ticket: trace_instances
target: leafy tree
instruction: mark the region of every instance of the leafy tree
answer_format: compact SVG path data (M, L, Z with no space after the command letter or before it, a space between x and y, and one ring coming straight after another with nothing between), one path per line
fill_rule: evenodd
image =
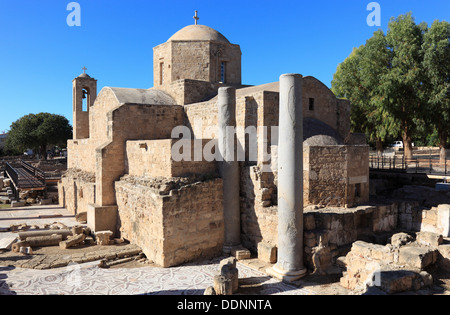
M46 157L47 147L52 145L64 145L68 139L72 138L72 128L65 117L58 115L46 113L40 113L38 114L31 114L24 116L12 124L5 146L5 150L24 152L25 150L30 148L39 153L40 157Z
M412 139L417 126L416 119L423 116L424 108L422 94L422 87L424 78L422 68L422 62L423 58L422 49L423 36L426 30L426 24L417 25L413 17L409 13L396 18L392 18L389 24L389 29L386 35L387 46L390 51L390 66L389 70L382 78L381 85L382 93L384 97L383 107L395 120L399 121L404 145L405 155L406 158L412 158Z
M351 120L353 132L364 132L368 137L368 141L375 144L380 155L383 149L383 144L387 139L398 136L399 130L399 123L389 115L382 105L385 99L380 88L380 82L384 76L388 71L390 63L390 52L387 48L384 32L378 30L364 45L358 48L354 49L352 53L344 62L339 65L332 82L332 90L337 96L349 99L352 103Z
M450 135L450 23L443 21L435 21L424 36L423 44L422 46L424 54L423 66L427 78L425 81L425 92L423 96L428 105L425 115L428 122L436 128L439 140L440 154L440 160L444 163L446 156L446 148L448 144L448 138Z

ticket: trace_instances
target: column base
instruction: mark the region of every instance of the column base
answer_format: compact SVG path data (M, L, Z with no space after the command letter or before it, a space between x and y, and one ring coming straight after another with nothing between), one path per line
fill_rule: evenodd
M295 271L286 271L279 268L277 264L272 267L267 269L266 268L266 273L271 276L280 280L284 282L289 282L287 283L293 282L300 279L301 278L306 275L307 271L307 269L305 268L301 270Z

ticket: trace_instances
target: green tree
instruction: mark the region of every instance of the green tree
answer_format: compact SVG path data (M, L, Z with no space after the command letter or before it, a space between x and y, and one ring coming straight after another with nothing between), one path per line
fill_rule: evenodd
M32 149L40 154L40 156L45 158L48 146L60 145L64 146L68 139L72 138L72 128L65 117L58 115L46 113L40 113L38 114L31 114L24 116L12 124L5 146L6 150L18 152L23 152L28 149Z
M424 33L426 32L426 24L417 25L411 13L391 19L386 37L387 47L390 52L390 65L389 70L382 78L380 85L382 91L383 99L382 105L392 118L399 122L403 138L405 157L412 158L412 139L417 126L416 123L418 117L422 117L425 110L422 94L424 75L422 67L423 60L422 45Z
M390 52L387 48L385 36L382 31L377 31L363 46L354 49L350 56L342 63L338 67L332 82L332 91L339 97L345 98L350 100L352 104L351 117L352 131L365 133L368 137L368 142L376 144L377 152L381 154L384 142L391 137L396 137L399 133L399 122L392 118L382 105L385 100L385 98L380 89L380 82L389 69L390 61Z
M425 115L427 121L436 128L439 140L440 154L440 159L443 163L446 158L446 148L448 144L448 138L450 135L450 23L443 21L435 21L424 36L423 44L422 46L424 55L423 66L426 77L425 84L426 88L423 97L428 106Z

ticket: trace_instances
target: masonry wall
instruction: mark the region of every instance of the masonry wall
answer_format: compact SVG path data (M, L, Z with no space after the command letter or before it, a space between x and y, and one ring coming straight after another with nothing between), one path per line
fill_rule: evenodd
M189 184L170 191L162 192L155 183L155 179L126 176L115 183L121 236L142 248L147 258L164 267L170 267L201 258L211 258L220 254L223 246L223 230L222 180L217 179Z
M368 153L368 146L305 146L303 151L304 155L304 205L318 205L329 206L350 207L369 201L369 176Z
M126 146L126 173L132 176L156 177L160 176L165 177L181 177L194 174L213 174L217 172L217 164L215 160L210 161L206 161L203 152L205 148L211 141L215 144L216 140L184 140L166 139L168 140L127 141ZM174 160L173 154L176 155Z
M183 118L181 106L146 105L124 104L107 114L108 120L108 130L109 140L96 150L96 167L97 203L102 206L115 205L114 183L125 173L126 145L126 140L151 139L170 139L173 128L182 124Z
M58 185L58 189L59 205L69 210L73 215L84 212L87 212L87 205L95 203L95 174L75 169L69 169L62 177Z

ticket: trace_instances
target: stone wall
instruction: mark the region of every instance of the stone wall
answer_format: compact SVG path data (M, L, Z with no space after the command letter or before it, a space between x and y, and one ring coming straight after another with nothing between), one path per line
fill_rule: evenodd
M108 113L108 130L109 142L106 142L96 150L97 203L102 206L115 205L114 182L125 174L125 153L127 140L150 139L170 139L173 128L182 124L183 119L181 106L125 104Z
M203 153L198 162L194 150L202 154L206 144L212 141L216 144L216 140L185 140L165 139L167 140L127 141L126 146L126 174L139 177L181 177L194 174L213 174L217 172L217 164L215 160L209 162L204 159ZM174 160L172 154L172 147L175 154L180 154L181 159Z
M170 267L201 258L210 258L218 255L222 252L224 234L222 196L222 180L218 179L199 181L189 179L184 183L180 178L166 180L126 176L115 183L121 236L142 248L147 258L164 267Z
M181 79L187 79L218 83L220 79L221 62L225 62L226 66L226 76L224 84L241 85L241 51L239 45L230 44L212 41L169 41L154 48L154 86L161 87L161 64L163 64L163 72L164 74L163 85L168 84Z
M278 222L276 202L276 188L274 184L273 173L267 173L261 172L259 167L255 166L246 166L241 168L240 194L241 222L241 240L243 245L254 252L256 252L257 244L263 240L273 244L277 244L277 222Z
M343 207L351 207L369 201L369 183L368 146L306 146L303 151L304 155L304 205L311 205L336 206Z
M95 204L95 174L76 169L70 169L62 176L61 180L58 184L58 189L59 205L69 210L74 215L79 213L86 212L89 204Z

